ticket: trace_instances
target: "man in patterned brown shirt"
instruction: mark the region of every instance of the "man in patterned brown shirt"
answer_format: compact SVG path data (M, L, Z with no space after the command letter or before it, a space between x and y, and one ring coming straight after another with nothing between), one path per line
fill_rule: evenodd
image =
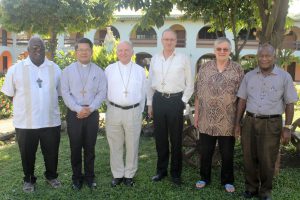
M227 38L223 37L217 39L214 44L214 52L217 60L210 61L201 66L198 72L198 76L196 84L195 111L195 127L199 129L200 135L201 161L201 166L200 170L201 180L197 181L196 186L197 190L203 188L211 182L211 170L212 158L217 140L218 142L222 160L221 175L221 182L227 192L234 192L235 190L233 184L234 180L233 167L233 156L235 140L234 133L234 127L237 99L236 94L244 74L244 73L239 64L230 60L229 57L231 49L231 43Z

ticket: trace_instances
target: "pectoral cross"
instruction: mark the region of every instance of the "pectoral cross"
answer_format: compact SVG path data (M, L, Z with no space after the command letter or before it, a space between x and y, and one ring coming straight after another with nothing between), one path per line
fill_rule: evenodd
M85 93L87 93L84 89L80 91L80 92L84 98Z
M42 88L42 82L43 82L39 77L36 82L38 83L39 88Z
M126 98L128 93L130 93L126 90L124 92Z
M161 84L162 86L163 89L166 84L164 80L163 80Z

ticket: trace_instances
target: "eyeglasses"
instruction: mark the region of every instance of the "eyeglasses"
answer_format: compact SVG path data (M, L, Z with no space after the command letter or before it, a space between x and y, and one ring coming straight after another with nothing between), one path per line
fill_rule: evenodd
M170 42L168 41L172 42L175 42L177 40L175 39L164 38L163 41Z
M223 51L225 53L229 52L229 49L227 48L216 48L216 51L219 52Z
M76 51L80 53L86 53L91 52L91 49L77 49Z

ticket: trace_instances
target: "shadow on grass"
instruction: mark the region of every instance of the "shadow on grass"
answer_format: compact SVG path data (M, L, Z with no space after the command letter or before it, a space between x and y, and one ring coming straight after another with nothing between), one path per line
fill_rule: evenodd
M76 192L71 189L71 178L70 151L68 138L66 134L62 134L60 149L58 170L60 179L62 183L62 187L56 190L49 187L46 183L43 176L44 170L44 165L40 150L37 151L36 166L37 185L36 190L33 194L24 194L22 190L22 169L17 144L11 144L0 147L0 199L6 200L11 199L41 199L45 200L49 199L82 199L86 200L91 199L170 199L210 199L223 200L242 199L240 195L244 191L243 178L242 155L240 146L236 145L235 162L235 184L237 192L233 194L228 194L224 192L224 188L220 185L220 166L214 166L212 173L212 183L203 190L198 190L194 189L195 182L200 178L198 169L193 168L184 164L182 176L184 183L181 187L175 187L171 182L169 176L160 182L156 183L151 181L151 177L155 174L156 162L156 155L155 144L153 138L149 138L141 137L140 143L139 164L139 168L135 178L136 185L131 188L124 185L114 188L110 188L110 182L112 178L109 163L109 149L105 135L99 135L97 139L95 168L96 180L98 186L95 191L91 191L86 186L80 191ZM300 187L300 168L283 168L274 183L273 199L300 199L299 189Z

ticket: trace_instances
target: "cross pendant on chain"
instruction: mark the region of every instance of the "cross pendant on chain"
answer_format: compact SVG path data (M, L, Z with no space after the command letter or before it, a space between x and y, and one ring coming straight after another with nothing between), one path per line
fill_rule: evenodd
M41 88L42 88L42 83L43 81L39 78L35 81L38 83L38 87Z
M84 98L85 93L87 93L84 89L80 91L80 92Z
M164 87L166 84L164 80L163 80L161 84L163 88L164 88Z
M124 92L126 98L129 92L126 90Z

